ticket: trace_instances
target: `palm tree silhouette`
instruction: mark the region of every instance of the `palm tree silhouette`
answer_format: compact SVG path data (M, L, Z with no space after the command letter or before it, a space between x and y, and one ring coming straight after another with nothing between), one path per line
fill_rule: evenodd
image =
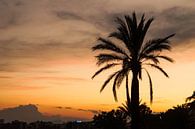
M112 68L116 66L121 66L121 69L117 71L110 75L103 85L99 92L101 92L112 79L114 80L113 85L113 92L115 100L117 100L116 88L119 88L125 77L126 81L126 92L127 102L131 102L132 108L132 118L131 129L139 129L139 79L142 80L142 70L145 70L148 76L150 85L150 100L152 103L153 97L153 92L151 76L144 66L150 66L159 70L167 77L169 77L167 73L159 66L159 59L163 59L173 63L173 61L171 58L161 55L161 51L166 50L170 50L171 48L170 43L168 39L174 36L174 33L164 38L151 39L146 42L144 42L145 37L148 30L154 18L151 18L145 21L145 17L143 14L138 24L135 12L131 14L133 16L126 15L122 18L117 17L116 19L117 27L117 31L113 32L106 38L99 37L98 41L99 41L96 45L92 47L92 50L95 51L99 50L103 51L96 56L97 60L97 65L99 66L105 64L105 66L101 68L92 76L92 79L99 74L104 71L108 69ZM132 73L131 94L131 101L129 95L128 76L130 71ZM118 41L116 45L116 40Z
M186 102L189 101L193 100L194 102L195 100L195 91L192 92L194 93L190 96L186 98Z

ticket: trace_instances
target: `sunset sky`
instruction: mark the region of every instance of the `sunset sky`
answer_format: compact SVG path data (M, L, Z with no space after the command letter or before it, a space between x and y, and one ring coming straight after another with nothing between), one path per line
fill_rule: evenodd
M38 107L41 112L48 115L58 115L91 119L96 111L110 110L119 106L125 102L125 88L123 84L118 91L119 101L115 102L113 98L112 90L109 84L101 94L99 91L104 80L110 73L106 72L93 80L90 78L98 68L94 57L96 53L93 52L89 49L95 44L98 37L106 37L108 33L115 30L114 18L126 14L131 14L134 10L139 16L144 12L147 18L154 17L155 19L147 35L148 39L154 37L163 37L173 33L177 33L175 37L171 39L173 50L165 53L176 61L172 64L164 61L161 66L170 74L169 80L159 72L149 68L153 80L154 88L154 102L151 106L152 110L156 112L163 111L174 106L185 102L185 98L191 95L195 87L195 0L152 0L148 1L142 0L136 0L136 2L129 0L91 0L0 0L0 96L0 109L21 105L34 104ZM144 74L144 78L140 85L140 96L143 102L149 103L149 88L148 79Z

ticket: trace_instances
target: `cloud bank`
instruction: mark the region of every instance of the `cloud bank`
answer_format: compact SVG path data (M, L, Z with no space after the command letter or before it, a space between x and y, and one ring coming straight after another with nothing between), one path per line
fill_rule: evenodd
M0 111L0 119L4 119L6 123L7 122L10 122L16 120L24 121L26 122L43 121L44 121L61 122L77 120L87 120L84 118L70 117L55 115L51 116L47 116L43 114L39 111L37 106L32 104L28 104L30 105L21 105L16 107L8 108L1 110Z
M126 14L131 14L133 10L140 14L145 13L148 18L154 16L156 19L152 26L148 37L156 37L165 36L169 34L176 33L176 35L173 40L175 45L181 45L194 39L195 35L195 29L194 25L195 21L195 9L193 5L195 5L193 1L167 2L166 1L160 5L154 1L145 2L141 0L133 2L126 0L119 2L115 0L103 0L99 1L87 0L81 2L77 0L41 0L0 0L0 36L0 56L1 60L0 65L0 71L21 71L20 67L38 67L46 64L48 60L73 59L77 57L82 58L86 58L90 53L90 48L99 36L105 36L110 32L114 30L115 25L114 20L116 16L120 16Z

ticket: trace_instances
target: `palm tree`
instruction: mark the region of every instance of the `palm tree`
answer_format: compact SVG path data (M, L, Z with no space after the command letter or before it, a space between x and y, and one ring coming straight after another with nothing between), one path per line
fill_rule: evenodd
M104 83L100 91L102 91L112 79L114 80L113 85L113 92L115 100L117 100L116 88L119 88L125 77L126 81L126 92L127 102L131 102L132 106L132 121L131 125L132 129L139 129L139 79L142 80L142 70L145 70L149 78L150 86L150 100L152 103L153 97L153 92L151 76L144 66L150 66L159 70L167 77L169 77L167 73L159 66L159 59L163 59L173 63L173 61L171 58L161 55L161 51L166 50L170 50L171 48L169 38L174 36L174 33L168 36L163 38L158 38L149 40L145 42L144 41L146 34L154 18L151 18L145 21L145 17L143 14L138 24L136 14L132 12L132 16L126 15L122 18L117 17L116 19L117 27L117 31L110 33L108 37L104 38L100 37L98 40L99 42L94 46L92 48L93 52L99 50L103 51L96 56L97 60L97 66L105 65L92 76L92 79L99 74L104 71L108 69L112 68L116 66L121 66L121 69L120 69L109 76L107 80ZM130 72L132 73L131 92L131 100L129 95L128 76Z
M139 103L139 111L140 117L142 121L143 124L145 120L148 116L150 116L152 112L152 110L145 104L147 103L141 103L141 100ZM123 102L122 106L117 107L120 108L118 109L124 112L127 116L131 117L132 111L132 107L131 103L126 102L125 105Z
M186 98L186 104L192 109L194 109L195 107L195 91L192 92L194 93L190 96Z
M195 91L192 92L194 93L190 96L186 98L186 102L189 101L193 100L194 102L195 100Z

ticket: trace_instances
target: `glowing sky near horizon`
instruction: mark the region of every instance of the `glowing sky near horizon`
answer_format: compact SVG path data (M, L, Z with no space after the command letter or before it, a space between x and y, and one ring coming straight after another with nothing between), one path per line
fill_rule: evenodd
M184 103L186 97L191 95L195 85L194 77L195 71L195 2L192 0L179 0L171 1L167 0L161 1L153 0L149 1L139 0L132 2L128 0L121 0L119 4L117 0L101 0L97 1L91 0L85 0L81 2L77 0L0 0L0 89L0 108L12 107L17 105L34 104L38 104L40 111L46 114L57 114L67 116L81 117L89 119L94 115L90 110L109 110L121 105L125 100L125 89L123 85L118 91L119 103L114 101L110 84L100 95L99 91L102 84L109 73L108 71L91 81L91 77L98 68L95 64L94 53L89 49L95 44L97 37L101 36L105 37L110 32L114 30L115 25L113 21L116 16L120 16L126 14L131 14L132 10L138 12L138 14L145 12L147 18L154 16L155 20L148 34L148 38L154 37L165 36L169 34L176 33L175 37L171 39L173 51L164 53L175 59L175 63L171 64L163 61L162 66L170 75L169 79L165 78L162 74L149 68L152 76L154 87L154 102L151 108L155 111L163 111L175 105ZM145 76L141 84L140 95L143 102L149 103L149 91L148 80ZM63 107L72 107L69 109L65 108L59 109L53 108L58 106ZM86 109L84 111L76 109Z

